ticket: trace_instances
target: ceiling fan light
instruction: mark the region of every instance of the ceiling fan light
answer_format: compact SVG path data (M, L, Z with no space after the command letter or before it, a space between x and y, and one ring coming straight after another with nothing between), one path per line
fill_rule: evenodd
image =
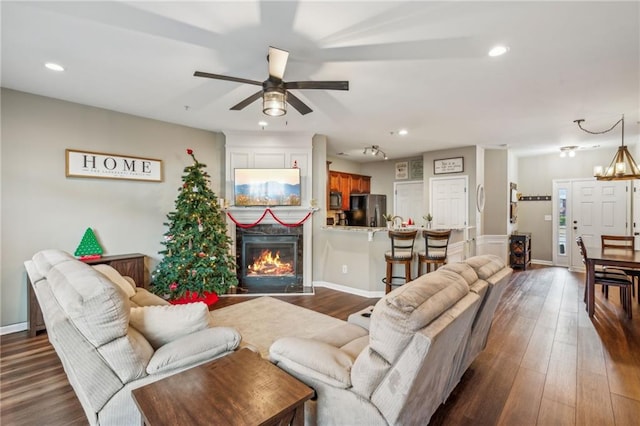
M286 114L286 92L275 90L264 92L263 97L263 113L270 116L281 116Z

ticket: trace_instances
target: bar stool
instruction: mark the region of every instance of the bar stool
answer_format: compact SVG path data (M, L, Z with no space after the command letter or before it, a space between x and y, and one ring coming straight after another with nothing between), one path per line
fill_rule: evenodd
M425 265L426 273L431 272L431 267L435 270L440 266L447 263L447 251L451 230L438 231L432 230L423 230L423 236L425 240L425 252L418 252L418 259L419 263L418 270L418 275L423 275L422 266Z
M385 293L390 293L392 286L397 286L405 283L411 281L411 272L413 257L413 251L414 241L417 234L417 230L409 231L395 231L389 230L388 233L391 243L391 249L385 253L386 269L386 276L384 281L386 285ZM394 264L400 264L405 266L405 277L392 276L392 269ZM404 279L404 283L393 284L391 280L396 279Z

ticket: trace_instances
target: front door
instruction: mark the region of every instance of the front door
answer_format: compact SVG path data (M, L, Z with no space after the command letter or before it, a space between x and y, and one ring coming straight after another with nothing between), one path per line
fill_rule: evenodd
M582 236L586 247L600 247L600 238L601 234L612 235L628 235L630 231L628 225L628 215L629 181L614 181L576 180L571 183L571 220L572 238L571 263L572 269L583 269L582 259L578 250L573 248L576 236Z

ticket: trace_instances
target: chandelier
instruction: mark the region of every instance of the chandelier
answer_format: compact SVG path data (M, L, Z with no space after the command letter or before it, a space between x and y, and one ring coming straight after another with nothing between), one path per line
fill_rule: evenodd
M598 132L591 131L583 128L581 124L586 120L582 119L574 120L580 129L591 134L602 134L607 133L614 129L619 124L621 124L622 130L622 138L621 143L609 166L606 169L601 166L594 166L594 175L597 180L623 180L640 179L640 170L624 143L624 114L622 118L616 122L613 126L606 130Z
M378 145L373 145L370 147L365 147L363 151L364 156L365 155L370 154L370 155L375 156L381 155L385 161L386 160L389 159L388 158L385 152L381 150L380 149Z

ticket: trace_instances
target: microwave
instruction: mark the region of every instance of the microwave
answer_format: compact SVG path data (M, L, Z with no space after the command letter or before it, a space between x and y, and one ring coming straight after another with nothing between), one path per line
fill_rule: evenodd
M332 210L341 210L342 208L342 193L340 192L335 191L331 191L329 197L329 209Z

